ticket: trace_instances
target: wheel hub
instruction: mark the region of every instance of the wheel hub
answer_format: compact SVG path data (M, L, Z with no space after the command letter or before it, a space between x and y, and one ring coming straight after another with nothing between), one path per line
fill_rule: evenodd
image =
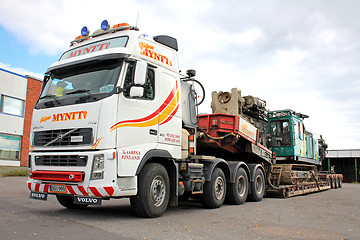
M225 185L223 178L219 176L216 180L215 183L215 196L217 200L221 200L224 194L224 183Z
M164 201L166 193L166 189L165 185L164 180L161 176L158 176L153 179L150 190L150 193L155 206L157 207L161 206Z
M242 176L241 176L238 181L237 188L238 192L240 196L244 196L246 191L245 180L246 179Z
M257 176L256 179L255 185L255 189L258 194L261 194L263 190L263 186L261 176Z

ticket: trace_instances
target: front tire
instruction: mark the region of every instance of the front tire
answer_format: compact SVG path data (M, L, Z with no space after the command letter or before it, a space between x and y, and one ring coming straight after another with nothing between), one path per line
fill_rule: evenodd
M254 182L251 185L251 193L249 196L249 200L258 202L262 200L264 196L265 192L265 180L263 172L260 168L257 168L255 174L254 178Z
M71 209L83 209L87 207L89 205L78 204L74 204L74 197L72 196L70 196L56 195L56 197L59 203L64 207Z
M242 204L246 201L248 194L248 176L244 168L239 168L237 171L235 181L234 183L229 183L228 186L226 197L227 202L231 204L235 204L238 205Z
M161 164L155 163L146 164L139 175L138 182L138 192L137 196L131 197L130 202L132 207L139 216L152 218L161 216L165 211L168 205L170 196L170 183L168 174L165 168Z
M211 177L210 181L205 182L203 190L202 203L205 207L210 208L216 208L220 207L223 203L225 199L226 193L226 182L225 175L221 169L219 168L215 168L211 176Z

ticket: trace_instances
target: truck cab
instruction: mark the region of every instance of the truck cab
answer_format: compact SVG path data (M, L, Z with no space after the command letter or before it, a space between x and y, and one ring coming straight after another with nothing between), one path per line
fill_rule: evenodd
M177 55L178 48L176 39L168 36L150 36L127 24L118 24L111 27L105 20L100 28L91 35L85 26L82 30L82 35L73 40L69 49L63 53L59 60L48 68L43 83L41 94L33 112L31 132L31 151L29 155L29 173L28 186L35 198L46 198L48 194L55 194L62 205L68 207L80 207L83 201L92 202L95 198L97 203L102 199L138 195L138 176L146 162L162 163L162 167L166 167L171 179L167 175L153 181L154 194L158 201L170 201L164 197L164 185L174 182L177 175L174 159L181 159L181 142L183 126L180 87L184 86L190 89L189 84L180 82ZM176 187L166 198L172 198L175 194ZM158 212L147 215L156 216ZM82 196L78 200L75 196Z

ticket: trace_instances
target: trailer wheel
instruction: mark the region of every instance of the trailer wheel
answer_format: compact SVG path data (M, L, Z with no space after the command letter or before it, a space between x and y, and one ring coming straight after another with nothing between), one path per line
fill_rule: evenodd
M334 186L334 180L331 176L330 181L331 190L332 189L336 188Z
M74 197L72 196L68 196L56 195L56 197L59 203L64 207L71 209L83 209L87 207L89 205L78 204L74 204Z
M336 177L333 178L334 182L334 189L337 189L338 187L338 178Z
M137 196L131 197L130 202L132 207L139 216L146 217L158 217L162 215L165 211L168 205L169 200L170 196L170 183L168 174L165 168L161 164L155 163L151 163L144 166L144 167L139 175L138 182L138 192Z
M249 198L251 201L255 201L258 202L262 200L264 196L265 192L265 180L264 175L261 169L259 168L255 171L254 181L251 185L251 195L250 193Z
M340 176L338 179L338 188L342 188L342 180Z
M244 203L246 201L248 194L248 177L246 172L244 168L239 168L237 171L235 181L234 183L229 183L228 186L226 197L227 202L231 204L235 204L239 205Z
M220 168L215 168L211 176L211 177L210 181L205 182L203 190L202 201L202 203L205 207L210 208L216 208L220 207L223 203L225 199L226 193L226 181L224 173Z

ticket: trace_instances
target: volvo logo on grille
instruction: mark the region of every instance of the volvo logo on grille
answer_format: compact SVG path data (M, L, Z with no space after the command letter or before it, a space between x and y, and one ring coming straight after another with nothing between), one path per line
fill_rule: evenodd
M75 128L63 134L56 135L58 136L54 139L45 144L44 146L48 146L55 142L60 141L66 136L78 130L78 128Z
M64 135L59 134L56 139L58 140L56 141L61 141L63 139Z
M74 175L72 174L70 174L69 177L70 180L73 180L74 179Z

